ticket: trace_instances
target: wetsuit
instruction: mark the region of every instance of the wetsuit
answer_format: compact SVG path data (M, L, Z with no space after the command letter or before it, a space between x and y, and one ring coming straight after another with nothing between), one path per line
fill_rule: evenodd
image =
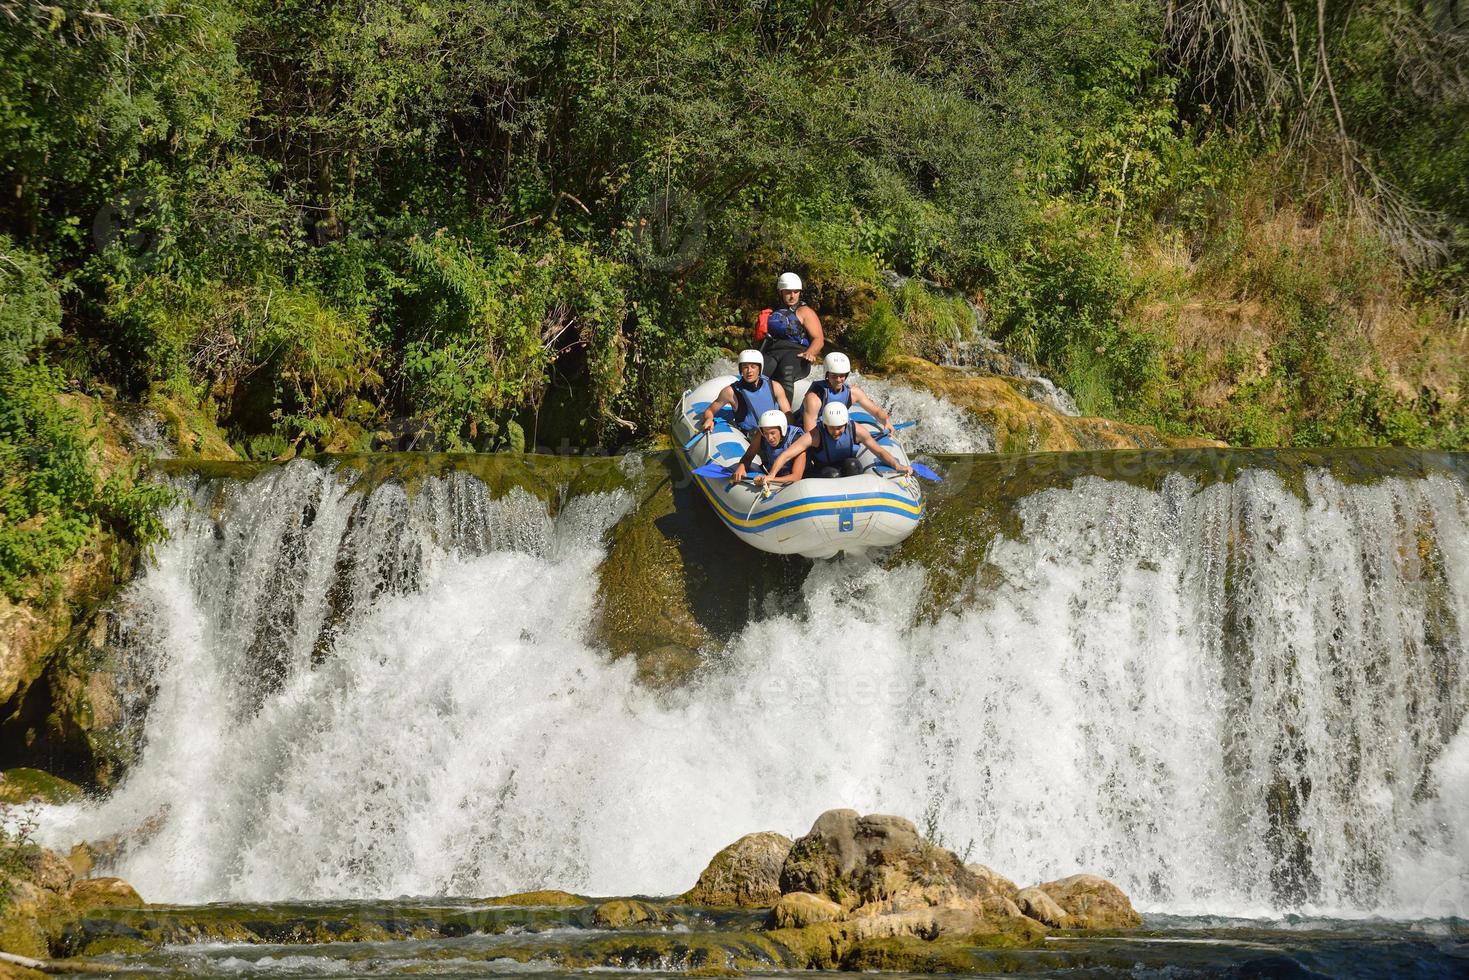
M779 382L785 390L788 400L794 403L794 384L808 375L812 365L800 356L810 348L811 339L799 319L798 310L806 304L799 301L795 307L786 307L774 310L767 319L767 335L760 348L765 360L765 374Z

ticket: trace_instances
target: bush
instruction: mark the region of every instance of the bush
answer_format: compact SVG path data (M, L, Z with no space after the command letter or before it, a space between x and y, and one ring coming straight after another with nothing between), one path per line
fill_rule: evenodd
M91 444L82 417L57 399L64 382L59 372L46 364L0 369L0 518L0 590L17 601L32 595L46 596L53 588L55 574L104 527L143 548L162 538L165 531L157 512L173 498L170 490L117 475L102 481L91 457Z
M58 291L50 277L45 260L15 247L8 237L0 235L0 370L12 369L22 365L37 348L60 333L61 309Z

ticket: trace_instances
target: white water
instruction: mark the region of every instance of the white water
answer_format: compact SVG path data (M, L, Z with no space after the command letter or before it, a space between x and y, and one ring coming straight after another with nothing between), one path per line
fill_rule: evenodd
M501 893L540 886L603 894L684 890L717 848L754 829L801 834L824 808L904 813L1023 884L1087 870L1115 878L1143 909L1247 915L1295 909L1334 914L1441 915L1469 913L1469 686L1462 624L1469 623L1469 493L1446 476L1352 488L1314 476L1304 503L1266 472L1203 489L1173 478L1160 494L1093 478L1024 501L1022 536L995 544L983 599L934 624L914 625L924 570L820 563L803 583L803 613L752 622L692 685L661 701L589 644L603 531L628 505L625 494L575 500L554 520L524 493L493 501L467 477L431 482L412 502L390 485L365 497L310 463L298 462L216 499L208 486L170 518L175 534L133 592L134 668L156 683L143 759L110 802L49 812L44 837L55 845L127 831L167 808L158 834L127 852L116 870L152 901ZM1265 796L1293 787L1301 802L1283 850ZM328 596L352 610L332 628Z

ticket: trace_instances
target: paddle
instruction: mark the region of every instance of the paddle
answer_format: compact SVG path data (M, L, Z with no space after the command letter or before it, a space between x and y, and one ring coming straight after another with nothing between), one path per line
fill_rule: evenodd
M889 432L895 432L912 427L917 424L918 420L911 420L909 421L893 424L890 429L886 429L874 422L865 422L863 423L873 427L873 432L880 437Z
M935 482L942 482L942 477L930 468L925 465L920 463L913 462L909 464L915 475L927 480ZM880 465L873 468L879 471L896 472L893 468Z
M703 465L693 470L694 475L712 479L731 477L733 472L728 467L718 463L712 462Z
M683 448L687 451L692 448L695 443L701 438L712 434L712 430L706 431L701 429L685 443Z

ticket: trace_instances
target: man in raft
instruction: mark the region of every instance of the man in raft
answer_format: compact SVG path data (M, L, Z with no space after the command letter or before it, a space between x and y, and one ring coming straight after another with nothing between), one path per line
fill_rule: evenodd
M806 461L804 452L791 449L795 444L808 440L806 434L788 423L786 414L777 408L763 413L759 420L759 431L732 474L732 481L736 483L742 481L756 458L760 460L767 474L755 476L752 482L758 487L782 485L797 482L804 476Z
M863 408L886 430L891 428L891 417L860 389L847 383L851 368L849 358L845 354L834 352L827 355L824 360L825 379L813 382L803 400L802 429L808 433L815 429L821 411L827 404L835 402L845 405L849 411L855 406Z
M824 342L824 333L819 317L801 298L803 284L798 274L787 272L778 277L777 288L780 299L765 321L762 348L766 375L776 380L783 389L788 402L794 397L794 382L805 378L819 358Z
M903 475L912 475L912 466L899 465L893 455L878 443L864 427L850 421L847 407L839 402L830 402L821 411L821 426L792 440L787 440L789 446L774 462L775 471L780 471L788 457L810 452L815 478L828 479L860 475L864 468L857 456L862 446L870 449L876 458Z
M735 424L752 444L757 441L754 433L762 416L772 410L778 410L787 415L791 412L789 400L782 388L760 372L765 360L759 350L748 349L741 352L738 359L739 379L723 389L718 396L703 412L700 428L707 433L713 429L715 414L726 405L736 409Z

